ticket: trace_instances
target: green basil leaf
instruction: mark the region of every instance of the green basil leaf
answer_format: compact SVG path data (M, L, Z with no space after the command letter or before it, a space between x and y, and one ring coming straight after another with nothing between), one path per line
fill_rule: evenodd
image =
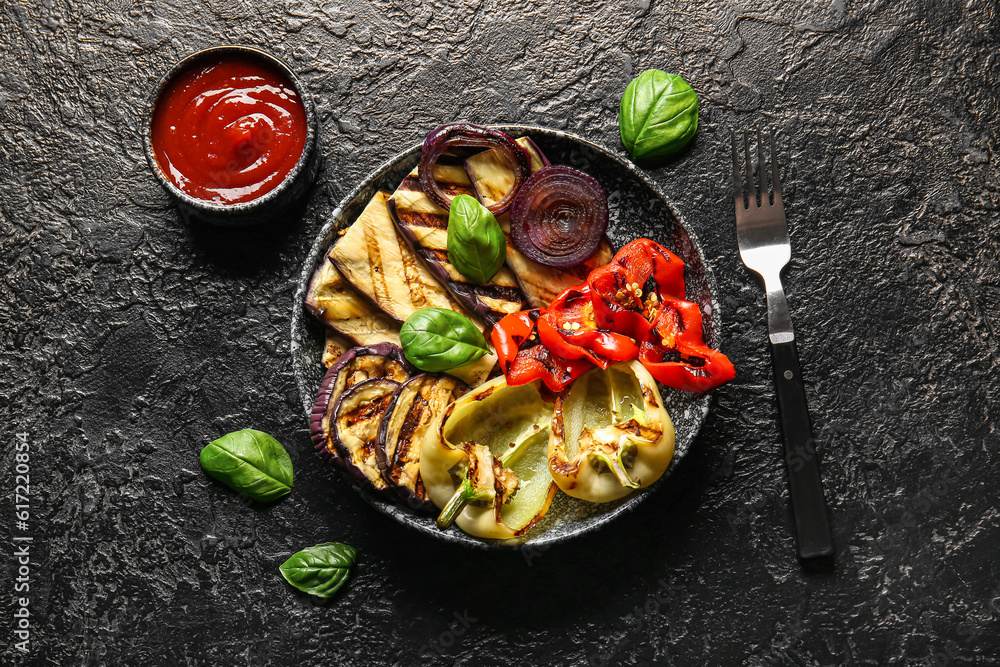
M463 276L481 285L489 283L502 266L506 258L506 238L494 215L476 199L468 195L460 194L452 200L449 215L447 241L448 259Z
M467 317L455 311L439 308L425 308L415 311L403 324L399 333L405 357L418 369L430 372L446 371L474 362L489 352L489 348L483 335Z
M349 576L351 569L356 562L356 550L346 544L329 542L304 549L293 555L278 568L287 582L299 590L318 597L331 597L339 590Z
M620 103L619 123L622 142L634 160L645 160L659 158L678 151L693 137L697 128L698 112L698 101L696 93L680 76L652 69L644 72L629 83Z
M290 493L293 480L293 469L289 455L282 445L267 434L250 428L230 433L206 445L200 452L200 463L208 474L236 491L241 492L258 501L270 501Z

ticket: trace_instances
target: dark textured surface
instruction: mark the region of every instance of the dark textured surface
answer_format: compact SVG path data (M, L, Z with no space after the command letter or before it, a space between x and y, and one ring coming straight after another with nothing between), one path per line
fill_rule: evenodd
M12 648L14 561L4 558L0 610L4 664L650 664L995 664L1000 658L1000 515L996 412L1000 284L998 124L1000 20L993 2L628 3L410 2L29 3L0 1L0 186L3 437L3 549L12 553L15 432L26 432L31 445L32 635L27 657ZM290 367L288 334L294 278L311 240L339 199L371 169L445 120L530 123L568 129L616 149L616 101L632 75L651 66L682 74L700 94L701 122L693 147L651 172L699 235L722 294L726 349L740 370L736 381L719 392L705 428L671 483L642 507L597 534L540 552L481 554L443 545L402 529L369 507L312 454ZM187 228L144 164L139 131L146 92L175 59L200 47L227 41L258 43L285 56L312 88L320 115L326 164L307 208L281 228L246 235ZM787 283L839 550L835 572L810 576L796 564L766 348L762 293L736 258L727 164L728 127L767 122L778 124L786 158L786 203L795 252ZM273 506L250 505L200 473L196 454L205 441L250 425L273 434L289 448L297 472L294 492ZM276 568L292 551L327 539L349 542L360 552L357 573L337 598L323 607L287 588Z

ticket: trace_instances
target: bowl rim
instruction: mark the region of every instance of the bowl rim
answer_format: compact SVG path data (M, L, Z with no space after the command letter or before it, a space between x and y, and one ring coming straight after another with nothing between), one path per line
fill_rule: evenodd
M293 303L290 331L290 355L293 362L293 372L305 415L310 414L313 400L299 368L302 364L302 348L296 332L301 329L306 315L302 306L316 263L326 251L336 230L342 227L344 210L365 190L382 179L402 162L419 154L423 145L421 141L387 159L369 173L338 203L318 232L303 262ZM438 541L482 551L512 551L549 548L601 528L618 517L631 512L662 486L672 468L678 464L696 440L707 418L715 390L702 394L703 400L692 406L701 408L701 415L691 433L688 449L681 453L676 452L666 474L641 493L634 494L612 510L590 519L585 529L580 531L548 535L520 540L493 540L454 534L454 530L436 532L433 537ZM712 306L711 321L715 346L722 348L722 320L716 280L696 234L659 186L642 172L630 159L604 146L567 131L524 124L491 124L487 127L519 136L541 135L578 142L627 169L631 175L651 190L667 208L688 236L704 270L705 282ZM412 531L431 538L430 532L407 520L414 512L406 510L406 519L398 512L390 511L388 506L400 507L349 479L356 492L376 510Z
M245 212L256 212L282 196L306 168L313 153L317 149L318 120L311 93L292 68L277 56L259 47L245 44L231 44L211 46L188 54L172 65L161 78L146 100L143 130L143 148L148 163L155 177L170 195L188 207L202 212L229 215ZM271 190L249 201L226 204L197 198L181 190L167 178L156 156L152 143L152 126L157 103L164 90L181 74L199 62L226 53L248 56L265 61L286 75L294 88L305 110L306 120L306 138L299 159L282 181Z

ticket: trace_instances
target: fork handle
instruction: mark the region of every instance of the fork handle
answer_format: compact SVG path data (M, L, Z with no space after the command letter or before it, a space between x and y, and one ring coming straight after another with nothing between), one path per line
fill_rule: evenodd
M771 344L774 378L785 448L785 458L790 485L790 496L800 561L807 566L827 566L833 564L834 546L822 486L817 456L796 347L794 340Z

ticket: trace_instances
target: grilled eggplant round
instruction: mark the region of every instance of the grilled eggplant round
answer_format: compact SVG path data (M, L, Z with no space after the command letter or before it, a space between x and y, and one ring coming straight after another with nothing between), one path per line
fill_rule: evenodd
M354 347L340 357L327 371L319 388L310 416L310 431L315 448L322 457L331 463L343 467L343 463L331 439L331 420L334 409L345 391L364 381L374 378L387 378L400 384L408 380L413 371L399 347L388 343L378 345Z
M431 510L434 506L430 500L419 474L419 463L421 443L429 426L452 402L469 391L469 387L462 382L448 375L422 374L411 379L401 386L394 396L380 424L378 440L380 445L375 451L383 478L398 494L404 503L413 508Z
M377 458L379 427L382 417L388 410L390 402L400 386L398 382L385 378L374 378L359 383L342 393L337 402L330 421L330 441L336 449L341 461L348 472L377 491L388 490L388 485L381 475Z

